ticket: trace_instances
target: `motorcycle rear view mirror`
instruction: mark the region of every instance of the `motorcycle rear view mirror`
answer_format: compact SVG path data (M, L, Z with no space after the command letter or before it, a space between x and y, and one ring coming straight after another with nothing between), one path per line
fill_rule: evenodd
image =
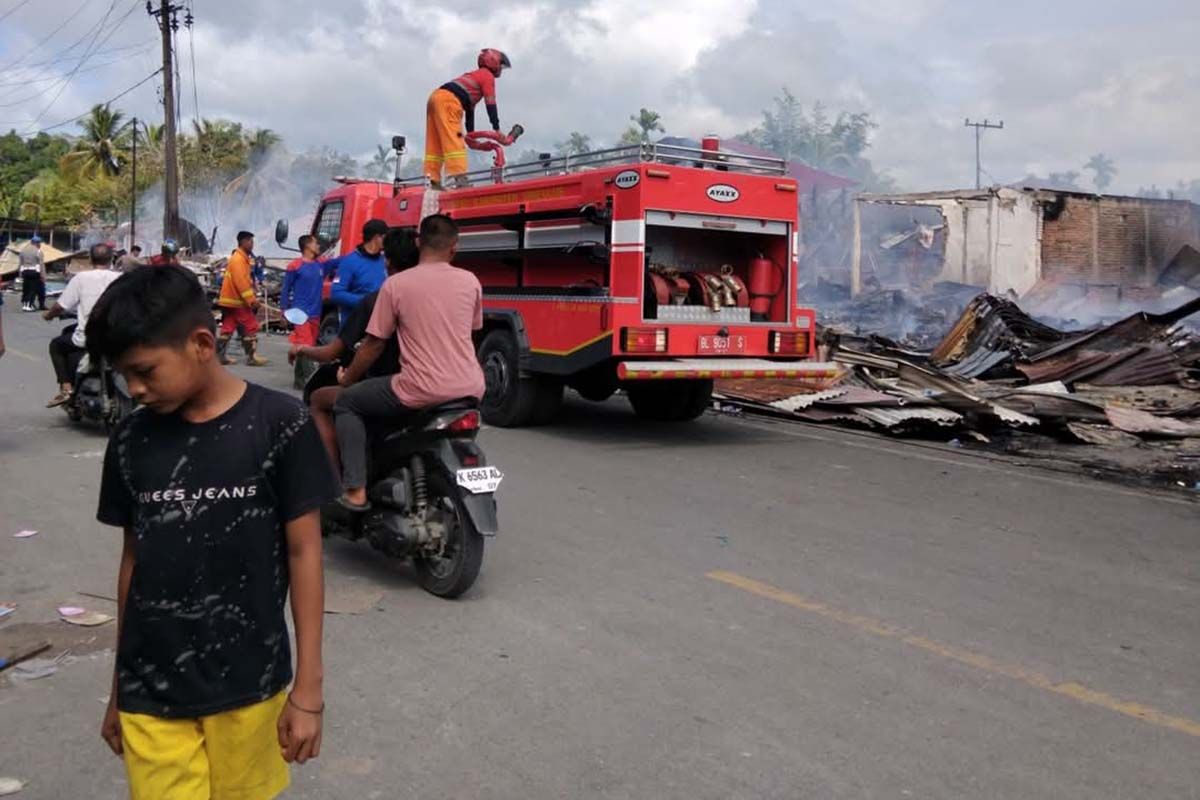
M291 324L295 326L299 326L304 324L308 321L309 317L306 312L299 308L294 307L286 310L283 314L284 318Z
M278 245L284 245L287 241L289 233L289 225L286 219L280 219L276 221L275 230L275 240Z

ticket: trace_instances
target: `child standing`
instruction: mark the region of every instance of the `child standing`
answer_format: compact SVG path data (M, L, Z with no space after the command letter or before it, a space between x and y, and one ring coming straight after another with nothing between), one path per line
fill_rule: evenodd
M323 301L324 278L323 265L316 260L320 250L317 238L311 235L302 235L297 242L302 256L289 264L284 275L281 292L280 305L286 315L292 309L299 309L307 318L305 322L293 325L289 340L296 347L316 347L319 340ZM302 389L315 367L307 358L295 360L295 388Z
M100 732L114 752L124 757L133 798L271 798L289 785L288 764L318 756L321 742L323 702L321 652L323 593L319 507L338 493L316 430L299 401L236 378L221 366L209 302L195 277L183 267L168 266L129 272L113 282L93 310L87 324L87 344L93 358L106 357L125 378L133 397L143 406L114 430L105 456L98 512L99 521L125 529L118 581L118 646L112 694ZM296 638L295 682L284 607L289 590Z

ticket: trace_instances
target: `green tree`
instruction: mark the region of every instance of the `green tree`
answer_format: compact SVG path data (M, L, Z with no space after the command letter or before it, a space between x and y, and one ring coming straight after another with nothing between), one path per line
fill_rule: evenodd
M621 144L641 144L651 142L655 133L665 133L665 128L662 124L660 114L644 107L635 115L631 115L629 119L633 124L624 131L619 140Z
M12 131L0 137L0 191L9 197L19 194L23 186L44 170L56 168L60 159L71 149L71 143L64 137L41 133L27 140ZM14 214L21 214L18 207Z
M381 145L377 145L377 149L370 160L367 164L367 168L370 176L381 179L386 179L393 176L396 157L395 152Z
M1083 165L1083 169L1093 173L1093 182L1098 192L1103 193L1111 183L1118 170L1113 160L1102 152L1094 155Z
M570 133L567 139L556 144L555 146L558 155L562 156L575 155L588 152L593 148L591 137L577 131Z
M83 179L117 175L128 158L128 147L131 135L123 113L105 104L97 104L79 124L84 133L71 152L62 157L63 172L76 175Z
M869 112L840 112L831 120L825 104L817 102L807 114L798 99L785 87L764 112L761 125L737 137L789 161L795 161L857 181L861 188L871 191L884 191L894 188L891 178L875 170L866 154L871 144L871 134L877 127Z

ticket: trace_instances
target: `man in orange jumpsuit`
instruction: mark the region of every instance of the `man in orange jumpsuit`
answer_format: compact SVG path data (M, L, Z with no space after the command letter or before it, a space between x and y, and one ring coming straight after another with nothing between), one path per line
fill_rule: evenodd
M259 325L255 313L260 306L255 292L251 266L254 237L251 232L243 231L237 235L238 247L232 253L227 263L218 301L222 314L217 343L217 350L222 363L228 365L235 363L227 354L228 345L235 331L239 331L248 366L264 366L269 362L256 354L257 336Z
M448 177L455 179L455 184L462 185L462 177L467 170L467 148L462 128L464 120L467 134L475 130L474 108L483 99L493 129L499 132L500 126L495 91L495 82L505 68L512 67L508 57L501 51L489 48L482 50L478 57L478 68L442 85L430 95L427 105L427 125L424 166L424 172L436 189L442 188L442 169L444 165Z

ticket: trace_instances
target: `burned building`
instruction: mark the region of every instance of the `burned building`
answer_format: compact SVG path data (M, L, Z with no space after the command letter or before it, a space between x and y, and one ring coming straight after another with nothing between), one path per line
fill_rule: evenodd
M991 187L986 189L904 194L862 194L856 200L849 281L852 294L860 293L866 283L913 285L913 277L924 283L948 281L971 285L995 294L1009 293L1018 297L1049 287L1110 302L1125 298L1146 301L1165 269L1184 246L1200 247L1200 207L1187 201L1149 199L1032 188ZM931 266L913 276L914 260Z

